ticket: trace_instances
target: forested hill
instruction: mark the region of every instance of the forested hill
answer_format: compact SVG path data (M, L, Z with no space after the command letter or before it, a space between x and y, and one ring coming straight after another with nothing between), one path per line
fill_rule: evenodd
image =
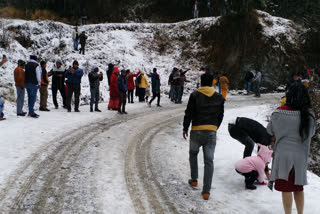
M1 16L11 16L11 18L36 19L54 19L72 24L77 24L82 16L88 16L88 23L121 22L126 22L130 21L137 22L174 22L186 20L192 18L192 9L194 4L194 0L89 0L91 1L83 0L0 0L0 12ZM307 0L303 1L299 0L209 0L212 9L211 14L209 14L208 6L208 0L198 0L200 9L200 17L212 15L216 16L226 14L233 12L246 12L253 8L263 10L275 16L292 19L303 22L313 27L319 24L320 16L320 0Z

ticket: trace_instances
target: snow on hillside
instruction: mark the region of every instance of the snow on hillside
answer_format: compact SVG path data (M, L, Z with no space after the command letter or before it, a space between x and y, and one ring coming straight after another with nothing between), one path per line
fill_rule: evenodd
M82 79L81 104L87 104L90 96L87 74L93 66L97 66L104 74L109 63L120 61L119 68L134 71L143 70L150 73L155 66L161 75L162 92L167 93L168 91L167 82L169 74L174 66L184 69L191 68L191 71L187 73L187 78L195 81L198 77L198 70L202 66L198 60L194 58L182 59L181 55L184 49L194 52L201 48L200 44L196 42L189 47L185 47L183 40L190 40L199 41L200 37L199 30L207 28L214 24L219 23L220 17L211 17L170 24L103 24L80 26L79 31L86 31L88 37L86 49L86 55L81 55L77 52L73 51L73 45L71 37L73 26L61 23L49 21L29 21L1 19L4 28L13 38L9 48L5 49L0 48L0 54L6 54L8 61L5 65L0 68L0 95L5 96L7 101L6 110L7 114L14 114L14 107L15 93L13 77L13 71L19 59L27 60L31 54L36 54L39 58L48 62L47 69L50 70L56 60L60 58L64 62L67 67L71 65L73 60L78 60L85 73ZM271 32L274 37L292 32L292 38L296 35L289 21L284 19L272 18L267 13L260 12L264 17L274 23L270 26L264 25L266 33ZM159 55L159 44L156 43L155 37L161 37L161 32L166 32L166 37L161 39L167 40L170 47L169 51ZM101 97L104 102L108 99L108 92L107 79L105 74L105 78L101 86ZM17 37L29 39L32 43L31 47L25 48L15 39ZM190 93L195 86L194 82L187 83L185 92ZM52 107L52 102L50 86L49 89L49 107Z

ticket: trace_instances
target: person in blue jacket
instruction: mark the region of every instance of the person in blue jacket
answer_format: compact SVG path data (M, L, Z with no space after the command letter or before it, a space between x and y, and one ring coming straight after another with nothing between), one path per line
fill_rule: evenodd
M67 106L68 112L71 112L71 101L73 93L74 93L75 99L75 112L80 112L79 109L79 104L80 100L79 100L81 89L81 79L83 75L83 71L80 67L79 69L79 64L77 60L76 59L73 63L73 67L69 68L65 74L67 79L66 84L67 82Z
M118 110L119 114L127 114L127 112L125 110L126 102L128 87L128 83L126 75L126 70L121 70L121 74L118 78L117 82L119 91L119 108Z

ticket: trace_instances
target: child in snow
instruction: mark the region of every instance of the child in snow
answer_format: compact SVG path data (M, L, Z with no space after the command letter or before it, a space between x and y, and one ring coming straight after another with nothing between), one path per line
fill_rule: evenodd
M238 161L235 165L235 168L237 172L245 177L245 185L246 189L255 190L256 186L252 184L254 183L257 179L260 184L264 184L264 175L265 169L268 164L270 160L272 155L272 151L270 151L268 147L260 144L257 145L260 146L260 149L257 155L258 156L250 156Z
M3 120L5 120L3 111L4 107L5 100L4 102L4 100L1 96L0 98L0 121Z

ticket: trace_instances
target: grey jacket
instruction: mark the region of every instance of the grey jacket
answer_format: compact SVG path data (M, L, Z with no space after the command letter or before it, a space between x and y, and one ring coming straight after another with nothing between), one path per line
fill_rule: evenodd
M267 130L270 135L275 137L274 155L273 159L271 176L270 180L274 181L278 179L288 180L289 173L293 167L295 171L295 185L307 185L307 169L309 152L311 139L315 132L315 118L314 114L310 108L309 132L308 136L304 141L300 136L299 132L300 120L300 111L277 110L272 114L271 119L267 127Z

